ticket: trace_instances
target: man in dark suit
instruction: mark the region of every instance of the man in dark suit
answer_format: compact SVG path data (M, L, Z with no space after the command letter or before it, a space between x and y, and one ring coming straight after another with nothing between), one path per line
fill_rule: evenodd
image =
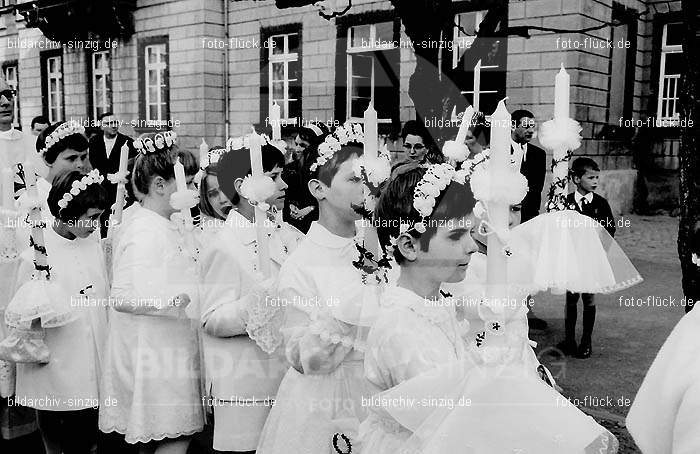
M526 177L528 184L528 191L521 204L521 222L526 222L539 214L542 192L544 184L546 169L546 154L544 150L529 143L533 138L536 126L534 115L526 110L515 110L511 117L513 128L511 136L511 149L512 157L520 167L520 172ZM547 328L547 322L535 316L532 306L533 302L532 298L528 297L530 309L528 316L529 328L543 330Z
M93 169L98 169L105 178L103 185L108 193L110 203L113 204L116 200L117 185L113 184L107 179L107 175L118 172L121 150L122 146L126 143L129 148L129 158L135 157L136 152L132 144L133 140L129 137L118 132L119 125L119 121L110 111L99 116L101 132L91 137L89 144L89 158ZM102 237L106 237L110 212L106 209L101 218L101 231Z
M544 150L534 145L529 143L533 138L536 125L534 115L526 110L516 110L512 115L513 129L512 134L511 153L516 160L520 160L520 171L526 178L528 182L528 191L522 202L522 222L526 222L539 214L542 190L544 185L546 169L546 154Z

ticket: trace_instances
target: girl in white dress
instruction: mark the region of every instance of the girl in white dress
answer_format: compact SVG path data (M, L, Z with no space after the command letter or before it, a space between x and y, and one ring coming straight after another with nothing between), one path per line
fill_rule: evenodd
M74 321L63 326L46 329L45 341L50 351L49 364L19 363L17 369L17 386L16 399L37 410L39 426L47 453L89 453L97 439L97 407L101 405L99 391L100 360L107 323L106 305L108 294L107 276L101 249L98 243L89 238L99 227L99 217L108 206L107 194L98 181L77 172L70 172L56 179L48 195L48 204L55 221L45 229L44 238L52 282L61 286L70 301L66 303L76 314ZM20 273L20 282L27 281L34 270L32 259L24 260ZM72 188L75 182L85 185L83 190Z
M169 217L176 212L169 202L176 189L174 170L177 154L171 147L173 137L166 133L165 137L157 135L153 140L135 141L134 146L141 151L134 164L133 180L136 190L143 195L140 208L134 211L129 222L122 227L114 248L113 277L109 329L102 379L102 395L115 405L100 407L99 426L101 431L122 433L128 443L140 443L141 452L185 453L189 444L189 436L203 429L203 416L199 378L199 352L196 325L189 320L183 309L191 302L195 305L198 297L196 263L193 254L185 245L178 227ZM197 169L192 169L187 177L189 185Z
M224 225L232 206L231 202L221 189L217 178L218 172L218 163L221 156L226 150L222 147L212 147L208 153L208 162L200 163L202 170L198 173L200 200L199 206L200 220L199 225L201 230L200 241L204 247L219 232Z
M272 220L264 224L268 234L272 276L266 282L260 274L254 208L243 187L245 178L251 173L250 154L248 147L227 152L218 163L218 185L233 205L224 225L203 248L201 263L202 271L200 322L204 333L203 344L206 369L206 391L214 412L214 431L213 448L218 451L249 452L255 450L262 429L275 397L279 383L288 367L277 350L283 341L279 332L282 319L281 305L277 304L269 291L271 281L275 279L281 266L303 237L300 231L285 223ZM287 186L281 176L284 159L282 153L273 145L264 145L261 150L263 171L273 182L275 190L266 200L272 212L281 213Z

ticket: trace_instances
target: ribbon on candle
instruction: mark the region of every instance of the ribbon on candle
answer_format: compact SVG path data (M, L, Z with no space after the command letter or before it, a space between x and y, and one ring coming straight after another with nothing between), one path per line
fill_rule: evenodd
M566 196L568 181L568 164L573 151L581 146L581 139L580 133L582 129L578 123L569 117L570 113L570 78L563 65L555 78L554 118L542 124L540 131L539 140L543 147L551 151L553 157L551 166L553 175L552 181L548 193L547 211L558 211L567 209Z
M28 216L31 227L30 240L30 245L34 250L34 264L36 272L35 277L40 278L50 279L50 270L48 264L43 230L46 225L41 214L41 204L37 203L31 209ZM23 165L23 170L26 188L29 199L34 200L38 200L37 179L35 170L31 161L26 161Z

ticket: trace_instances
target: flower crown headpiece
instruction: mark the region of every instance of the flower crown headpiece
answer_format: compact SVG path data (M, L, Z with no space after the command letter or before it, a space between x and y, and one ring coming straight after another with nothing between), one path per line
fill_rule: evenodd
M60 201L59 199L58 205L60 209L59 212L67 207L70 202L83 191L86 190L89 185L102 183L104 180L104 176L102 176L96 168L80 179L73 181L70 191L64 194Z
M44 154L52 147L61 140L71 135L78 134L85 134L85 128L77 122L70 120L60 125L45 138L45 145L40 152Z
M227 152L227 148L218 146L213 148L209 149L203 160L200 164L200 169L205 169L211 165L219 162L220 158Z
M321 166L328 162L339 149L350 142L364 143L364 132L361 124L346 122L345 124L336 128L333 133L328 135L322 143L318 147L318 156L315 161L310 167L311 172L315 172Z
M457 170L449 163L431 164L423 177L419 182L414 189L413 200L413 207L421 217L421 220L415 223L412 227L419 233L425 233L427 227L426 222L427 218L432 214L436 204L437 199L440 195L449 185L453 181L464 184L467 177L467 170ZM402 225L401 234L410 230L410 226Z
M165 132L156 134L153 139L149 138L141 139L137 139L133 141L133 145L136 150L142 154L146 155L147 154L168 149L177 141L177 133L170 131L165 131Z

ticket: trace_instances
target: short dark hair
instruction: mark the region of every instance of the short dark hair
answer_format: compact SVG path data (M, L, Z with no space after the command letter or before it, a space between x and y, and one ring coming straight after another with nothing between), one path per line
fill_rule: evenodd
M588 157L578 157L573 161L571 171L571 175L579 178L583 176L588 171L586 170L600 171L598 164L592 159Z
M47 117L43 115L41 115L33 118L29 127L33 129L36 124L46 124L50 126L51 124Z
M84 214L91 208L95 208L101 210L107 210L110 206L107 193L103 186L98 183L90 184L70 201L65 208L61 209L58 204L65 194L71 190L73 182L80 180L85 176L77 171L72 171L65 174L58 176L53 182L47 199L47 203L50 211L53 216L58 219L65 222L75 220Z
M193 176L197 174L199 170L199 166L198 161L195 155L190 151L186 149L182 149L177 151L177 155L180 161L183 165L186 176Z
M60 154L68 149L80 151L86 151L89 147L89 143L87 137L83 134L79 133L75 133L60 139L47 150L45 151L43 156L47 163L51 164L54 163ZM50 126L43 131L36 143L37 151L41 151L45 145L46 138L65 122L59 122Z
M422 122L415 120L408 120L404 125L401 132L401 136L402 140L406 139L407 135L415 135L421 137L424 143L424 145L428 146L433 143L432 137L430 133L426 127Z
M297 134L299 135L301 139L307 142L312 146L317 145L323 141L325 137L329 134L329 129L324 123L320 122L309 122L307 123L302 123L297 130ZM320 134L316 131L314 129L320 130Z
M309 152L304 155L304 161L302 164L304 178L307 182L312 179L317 179L326 185L330 186L334 177L338 172L341 165L346 161L354 157L362 157L364 150L363 145L352 142L342 146L340 150L334 153L332 157L326 162L313 171L310 168L316 161L319 155L317 146L311 147L307 150Z
M235 189L235 181L240 178L243 178L251 173L250 150L244 147L243 149L230 151L224 154L219 160L217 166L217 178L219 183L220 189L234 205L240 203L240 197ZM276 167L283 168L285 163L283 153L277 148L269 144L265 144L261 148L263 171L269 172Z
M109 116L113 116L114 115L113 112L109 111L98 115L97 119L100 121Z
M512 113L511 118L513 124L517 126L523 118L532 118L534 119L535 117L533 113L527 110L522 109L518 109Z
M392 177L379 197L375 211L375 222L378 227L377 232L381 243L385 248L389 247L391 237L398 237L400 233L400 222L414 224L422 219L413 206L414 190L425 174L427 169L417 163L407 163L396 168ZM476 202L469 186L453 182L437 197L435 207L428 219L432 221L447 221L465 216L472 212ZM437 230L437 222L428 222L425 232L421 234L412 229L408 230L414 238L418 238L421 250L427 251L430 240L435 234ZM395 247L393 256L400 265L405 259Z

